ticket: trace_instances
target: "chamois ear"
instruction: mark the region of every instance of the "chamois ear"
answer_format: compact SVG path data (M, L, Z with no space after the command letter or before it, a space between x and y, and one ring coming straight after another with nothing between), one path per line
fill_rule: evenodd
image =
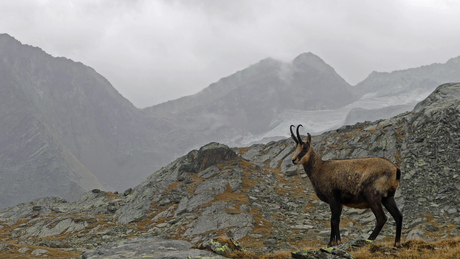
M309 143L310 145L311 141L311 137L310 133L307 133L307 143Z

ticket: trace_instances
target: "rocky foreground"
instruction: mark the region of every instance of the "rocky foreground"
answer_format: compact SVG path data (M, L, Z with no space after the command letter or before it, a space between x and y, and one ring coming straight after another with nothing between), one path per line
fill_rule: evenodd
M218 143L211 143L180 158L154 173L139 185L122 193L105 192L97 189L86 193L77 201L70 203L60 198L44 198L21 204L0 211L0 255L14 257L44 257L126 258L149 256L154 258L221 257L215 252L193 248L207 248L215 240L224 237L249 250L261 254L281 250L296 251L306 247L322 247L329 236L330 230L329 224L330 214L328 206L317 199L302 168L292 165L290 160L294 143L290 138L280 141L254 145L246 148L231 148ZM389 119L347 126L312 138L315 149L322 153L323 159L383 156L398 164L402 171L402 179L396 200L404 216L403 227L403 240L419 239L434 240L457 236L460 229L460 214L458 200L460 194L459 159L460 143L460 84L446 84L439 87L425 100L417 105L414 110ZM344 208L341 224L342 240L366 239L374 226L375 220L372 211ZM376 242L394 239L395 228L393 219L388 215L388 220Z

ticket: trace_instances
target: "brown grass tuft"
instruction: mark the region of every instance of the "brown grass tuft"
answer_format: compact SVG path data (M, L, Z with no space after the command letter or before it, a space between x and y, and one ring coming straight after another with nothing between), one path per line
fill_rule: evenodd
M456 258L460 258L460 237L455 237L455 238L434 242L428 242L420 240L412 240L403 243L403 247L399 249L392 248L392 242L388 242L361 248L351 253L358 259L361 258L382 258L386 257L391 258L420 258L433 259Z
M236 251L227 256L230 258L243 259L286 259L291 258L291 252L287 251L277 251L272 253L260 255L252 251Z

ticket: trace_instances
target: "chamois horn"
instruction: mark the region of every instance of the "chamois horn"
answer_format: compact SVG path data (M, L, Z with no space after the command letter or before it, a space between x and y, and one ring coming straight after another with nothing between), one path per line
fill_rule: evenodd
M301 143L302 141L301 137L299 133L299 128L304 126L300 125L302 124L299 124L296 130L297 136L298 141Z
M291 136L296 143L300 143L299 142L296 138L293 132L292 127L296 128L294 127L296 126L292 125L290 127Z

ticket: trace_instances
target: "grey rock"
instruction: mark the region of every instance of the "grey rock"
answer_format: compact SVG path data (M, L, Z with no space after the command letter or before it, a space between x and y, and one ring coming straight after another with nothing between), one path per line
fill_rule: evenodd
M411 229L427 221L427 218L423 217L422 218L418 218L412 221L412 222L407 226Z
M307 225L297 225L290 227L295 230L307 230L315 228L313 227L315 226Z
M419 229L412 229L407 235L406 239L408 240L412 240L423 239L426 235L424 231Z
M110 202L109 204L108 202L107 209L108 211L112 213L115 213L118 209L119 208L118 203L114 202Z
M429 224L424 226L425 230L432 232L436 232L440 229L439 228L433 225Z
M18 252L23 253L28 252L26 251L31 250L27 247L22 247L24 248L20 248L18 251Z
M32 251L31 254L34 255L40 255L44 254L48 252L48 250L40 249L36 249Z
M285 176L289 177L293 176L298 175L298 172L296 167L291 167L284 172Z
M374 241L365 239L354 239L341 244L337 246L337 248L348 251L369 245L374 243Z
M365 224L363 225L368 224L374 222L375 222L375 217L374 215L370 215L367 217L363 218L360 220L362 224Z
M256 145L252 145L250 149L243 155L242 156L243 159L249 160L253 160L255 157L260 155L262 150L265 148L265 145L261 144L254 144Z
M161 223L155 226L158 228L163 228L169 226L169 224L167 223Z
M264 242L265 245L274 245L278 243L276 239L270 238L268 240L267 238Z
M329 230L322 230L324 231L320 231L318 234L319 236L326 237L330 236L331 231Z
M199 217L194 225L186 230L185 235L189 236L193 236L207 232L211 230L217 230L227 228L235 228L243 231L234 232L239 234L231 237L236 240L240 239L245 236L252 231L254 222L253 215L244 213L231 215L232 214L227 214L224 210L224 208L228 208L230 204L223 202L215 202L202 213Z
M0 251L4 250L8 250L11 249L12 246L10 244L4 243L0 243Z
M351 254L344 250L337 248L323 248L325 249L315 250L303 250L290 253L292 254L292 258L297 259L345 259L350 259L354 258Z
M175 212L175 216L181 215L182 213L186 212L189 199L188 196L184 196L179 203L177 210Z
M218 259L226 258L205 250L192 249L192 244L185 241L173 240L167 240L155 237L138 237L130 239L117 241L99 247L93 251L88 251L83 254L89 259L106 258L111 259L120 258L120 255L131 258L152 258L156 259L165 258L177 259L190 258L196 258L209 259L213 258Z
M449 208L447 211L447 212L449 215L453 215L457 213L457 209L455 208Z
M131 188L129 188L122 193L124 194L122 195L127 196L131 194L133 189Z
M207 179L213 177L217 174L221 172L220 171L217 166L212 166L208 168L207 169L202 171L197 174L198 177L202 177Z
M280 153L275 157L271 160L269 166L272 168L277 168L280 161L281 161L288 157L288 155L292 153L294 145L293 141L291 140L287 140L288 143Z
M34 237L43 238L57 235L66 233L70 234L77 231L83 230L88 224L85 222L81 222L77 223L70 218L57 218L48 222L43 221L39 221L35 224L23 231L22 237Z
M226 256L227 254L227 256L234 251L240 251L244 250L240 243L231 239L228 240L227 243L223 244L213 240L214 239L210 239L210 240L203 242L203 244L199 247L202 249L210 250L219 255Z

